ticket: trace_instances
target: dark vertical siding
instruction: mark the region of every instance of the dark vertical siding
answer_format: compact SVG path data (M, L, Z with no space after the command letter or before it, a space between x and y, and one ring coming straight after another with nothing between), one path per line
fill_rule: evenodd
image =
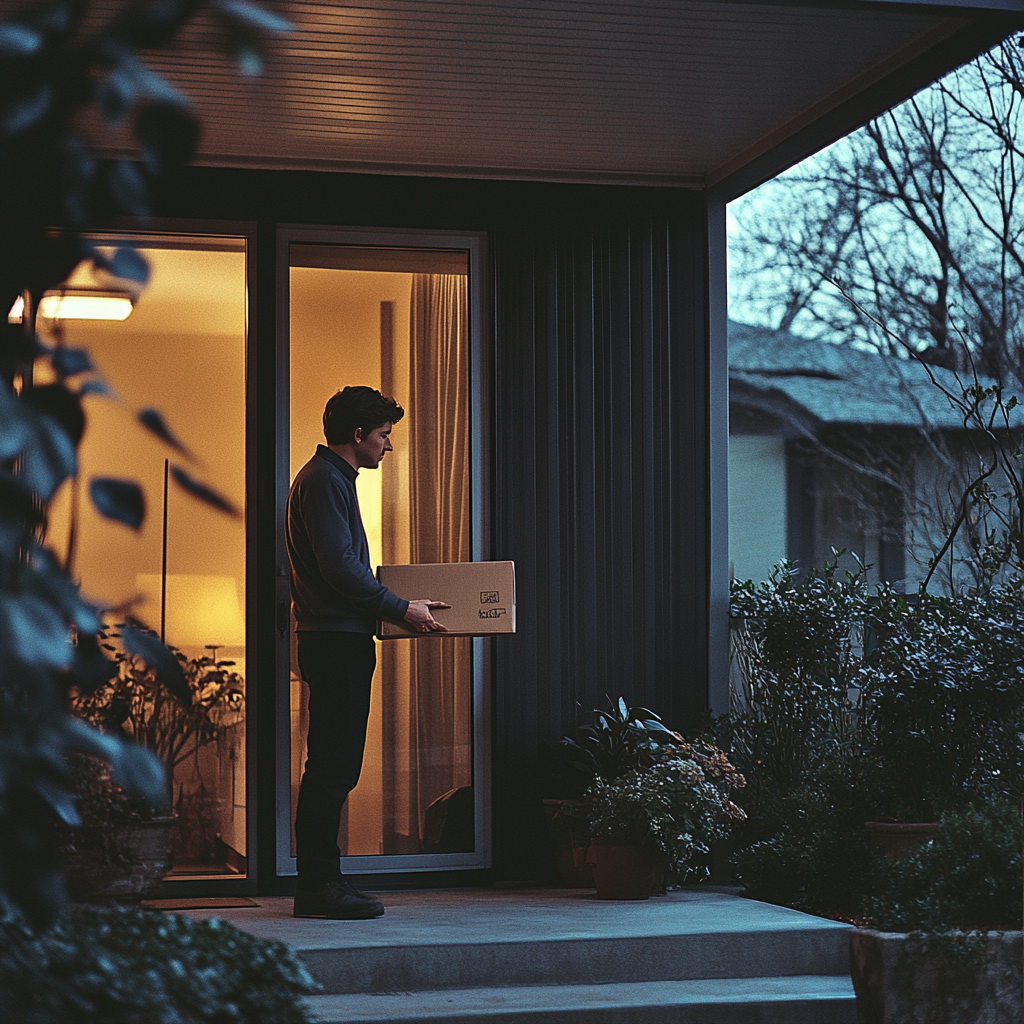
M517 637L495 643L495 865L500 877L531 877L543 869L539 798L551 793L559 755L558 740L608 694L650 707L680 729L697 728L707 700L707 519L704 210L702 196L656 191L594 190L567 209L545 204L494 232L495 302L494 555L517 560Z
M609 693L649 707L683 731L697 727L707 703L708 508L706 207L703 195L678 189L552 185L302 173L191 169L180 192L163 203L169 216L260 221L256 440L259 447L255 501L259 502L257 656L262 667L256 701L259 724L259 822L262 890L273 886L273 724L274 356L273 223L488 231L493 264L492 555L517 561L518 634L494 640L493 749L495 872L498 878L536 878L550 870L540 800L553 792L560 755L558 740Z

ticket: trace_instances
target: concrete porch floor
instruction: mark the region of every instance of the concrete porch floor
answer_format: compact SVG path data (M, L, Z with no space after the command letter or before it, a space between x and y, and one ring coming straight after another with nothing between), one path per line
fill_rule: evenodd
M374 892L387 906L384 917L368 921L335 921L291 917L292 897L253 897L258 906L180 911L197 918L219 917L255 935L284 940L299 950L457 945L588 940L592 942L688 935L727 936L796 932L834 936L849 931L849 926L789 909L740 897L733 891L697 885L643 901L601 901L588 889L463 888Z

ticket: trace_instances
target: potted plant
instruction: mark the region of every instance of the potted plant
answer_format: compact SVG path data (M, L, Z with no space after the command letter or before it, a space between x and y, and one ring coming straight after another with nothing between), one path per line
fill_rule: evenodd
M667 870L680 882L707 876L707 867L696 856L709 854L709 842L725 837L731 824L745 819L744 813L731 799L731 792L746 784L722 751L704 742L682 743L663 750L652 765L635 768L612 780L596 778L588 790L591 845L586 858L593 868L598 899L645 899L662 888L662 877Z
M863 926L851 933L851 966L860 1024L900 1024L927 1021L931 1024L1014 1024L1022 1019L1022 844L1024 837L1020 805L1012 801L995 799L978 808L942 815L937 837L918 852L885 865L876 875L876 885L864 903Z
M172 845L175 841L176 803L198 808L196 799L183 800L181 789L175 794L175 770L244 719L244 680L233 669L233 663L210 656L191 658L172 648L185 676L191 699L187 704L170 693L147 662L117 646L118 633L108 632L102 637L116 669L113 676L90 692L73 691L70 710L106 733L126 737L155 754L165 766L165 799L158 809L131 802L107 777L96 777L97 766L83 777L76 794L84 812L85 824L64 836L65 862L71 889L78 898L137 895L160 880L172 861ZM191 822L182 839L195 846L195 824Z
M562 746L570 777L564 786L573 796L543 800L544 808L559 878L566 885L590 888L594 883L591 868L585 859L589 840L589 800L582 795L596 779L612 781L633 770L652 766L663 750L682 741L682 737L665 726L658 715L646 708L629 706L621 695L616 701L606 696L607 710L593 709L594 721L577 728L575 738L563 737Z

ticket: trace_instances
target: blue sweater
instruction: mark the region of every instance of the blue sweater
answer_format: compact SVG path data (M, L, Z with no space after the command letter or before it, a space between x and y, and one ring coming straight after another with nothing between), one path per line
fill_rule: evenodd
M370 569L369 551L358 505L355 484L357 472L348 462L323 445L319 445L314 456L297 474L289 492L286 523L286 542L291 571L292 606L298 630L373 633L378 619L403 620L409 604L376 580Z

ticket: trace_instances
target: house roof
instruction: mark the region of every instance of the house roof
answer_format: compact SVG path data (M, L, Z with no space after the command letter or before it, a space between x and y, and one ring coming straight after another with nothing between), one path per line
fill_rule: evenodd
M842 345L805 339L784 331L775 331L731 321L729 327L730 407L754 409L775 416L797 432L815 432L824 425L849 425L918 428L964 429L963 420L944 393L944 389L959 398L964 386L953 371L940 367L922 365L918 360L892 358ZM1019 409L1013 417L1016 426L1024 425ZM982 385L993 383L983 378Z
M727 199L828 143L1004 37L1021 23L1024 0L935 0L927 5L856 0L495 0L268 0L294 22L294 33L272 39L266 74L245 81L222 60L196 59L196 54L213 46L213 25L201 18L188 29L175 50L152 55L151 63L196 99L205 127L197 163L211 165L573 181L657 183L720 188ZM120 0L95 0L101 15Z

